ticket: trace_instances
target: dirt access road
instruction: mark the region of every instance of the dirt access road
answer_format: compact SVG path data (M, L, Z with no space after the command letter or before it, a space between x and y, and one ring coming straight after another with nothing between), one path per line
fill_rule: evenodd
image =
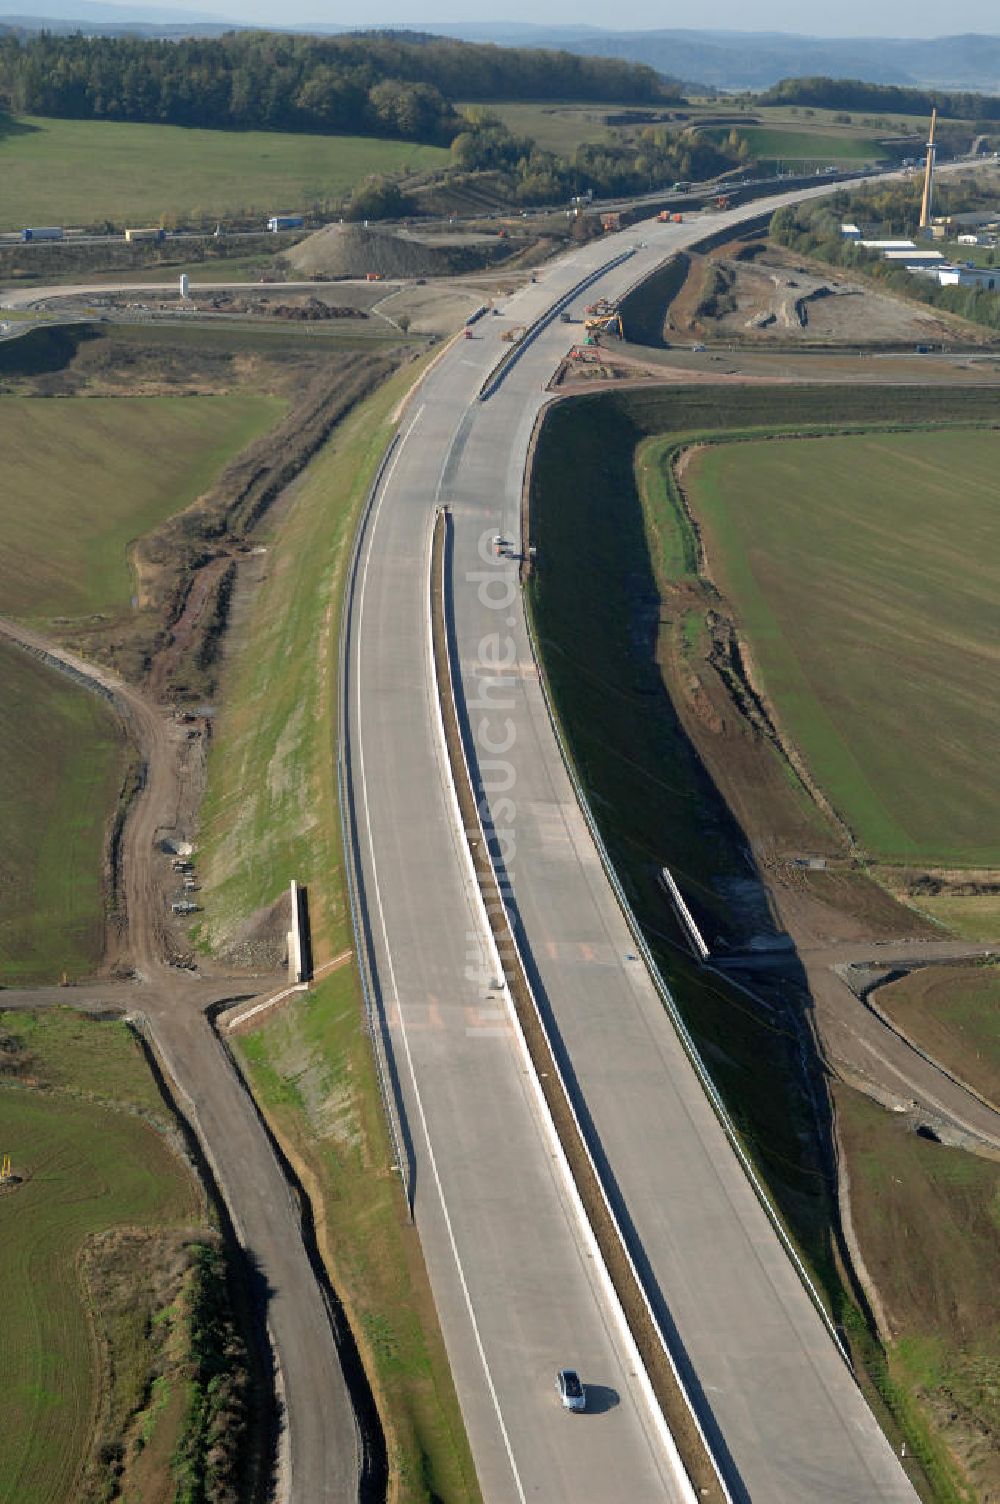
M163 831L172 828L178 803L178 737L170 719L109 670L90 664L17 623L0 618L0 634L110 700L142 757L145 777L123 827L122 864L127 922L122 959L134 978L71 989L26 989L3 992L3 1006L36 1006L54 1002L115 1009L143 1017L172 1089L200 1144L240 1242L265 1291L265 1317L280 1415L274 1497L282 1504L338 1504L384 1497L386 1484L384 1446L351 1337L306 1239L301 1209L251 1099L205 1012L210 1005L276 990L282 979L237 977L198 978L167 964L166 896L158 873L156 845Z

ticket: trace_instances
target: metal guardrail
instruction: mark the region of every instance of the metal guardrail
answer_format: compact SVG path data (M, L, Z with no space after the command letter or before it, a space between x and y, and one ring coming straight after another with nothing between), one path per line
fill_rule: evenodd
M479 401L485 401L497 390L509 371L536 337L548 327L565 307L597 280L635 255L634 248L630 247L583 278L566 292L526 329L522 337L504 354L485 379L478 395Z
M359 566L370 523L374 502L399 439L395 433L382 457L367 496L355 531L341 608L337 749L338 798L350 914L367 1024L372 1046L378 1083L409 1218L413 1220L413 1200L409 1161L404 1149L401 1125L402 1104L396 1102L391 1080L385 1036L386 1025L371 973L371 963L361 916L363 901L363 882L360 852L355 841L351 807L353 803L353 780L348 733L350 676L351 618Z
M666 983L621 883L592 811L556 713L544 667L538 650L534 620L527 595L522 592L530 646L548 716L573 790L615 896L639 952L698 1079L749 1182L841 1357L853 1375L850 1358L818 1291L807 1271L740 1140L735 1126Z

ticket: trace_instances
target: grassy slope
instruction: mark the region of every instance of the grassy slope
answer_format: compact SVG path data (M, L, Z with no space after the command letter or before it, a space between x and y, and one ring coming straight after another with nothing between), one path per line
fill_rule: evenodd
M345 558L358 505L392 430L387 418L413 376L406 369L346 419L296 484L291 509L264 523L259 539L270 548L268 576L227 664L221 713L209 762L209 783L201 814L202 870L214 923L205 938L211 943L286 889L291 877L307 882L318 960L342 948L345 915L333 750L336 718L335 696L337 607Z
M820 132L807 127L803 129L747 126L738 128L739 134L747 140L752 157L761 160L782 160L788 162L830 163L880 160L887 155L877 140L867 136L859 135L849 130ZM724 138L729 128L716 134Z
M100 960L104 937L101 876L107 823L122 782L127 754L117 723L105 703L11 646L0 644L0 824L4 836L0 848L0 985L16 985L57 979L64 968L73 977L92 971Z
M910 1413L910 1430L934 1482L936 1500L967 1499L944 1452L931 1438L923 1415L914 1412L912 1397L916 1394L934 1417L936 1428L961 1460L977 1499L993 1498L1000 1481L1000 1326L997 1321L996 1272L1000 1258L1000 1167L961 1150L950 1149L919 1138L893 1116L846 1086L836 1087L838 1118L850 1178L852 1216L868 1269L878 1289L895 1338L889 1345L885 1389L897 1413Z
M886 1013L913 1042L956 1073L963 1080L1000 1108L1000 970L995 964L979 966L925 968L878 990L873 997L880 1010Z
M882 858L961 866L989 865L1000 860L996 835L1000 813L1000 765L986 753L1000 735L1000 706L983 690L993 676L993 646L1000 628L1000 569L992 543L995 468L1000 455L1000 437L992 433L924 433L810 439L796 443L713 446L698 456L687 472L686 487L705 529L713 574L736 609L780 720L805 755L809 766L866 849Z
M280 417L284 404L270 397L241 395L190 400L180 397L83 399L0 398L0 436L4 457L4 519L7 542L0 556L0 612L37 619L61 615L70 616L128 606L132 587L126 552L129 542L196 499L228 460Z
M91 1234L121 1225L163 1226L200 1220L198 1198L191 1176L153 1128L133 1114L111 1111L90 1098L128 1100L148 1108L161 1106L143 1062L122 1024L105 1025L66 1014L37 1018L8 1013L0 1017L4 1029L24 1039L46 1079L63 1091L53 1095L0 1086L0 1137L25 1183L0 1196L0 1240L4 1249L5 1316L0 1332L0 1380L7 1420L0 1436L0 1496L24 1504L49 1504L70 1497L70 1487L93 1436L97 1386L90 1328L77 1275L77 1251ZM135 1356L121 1351L116 1357L124 1366Z
M202 820L201 859L214 943L283 891L292 875L308 882L316 959L338 953L352 942L346 910L334 763L336 644L344 566L357 512L392 429L390 413L413 379L413 367L403 370L345 421L296 485L293 504L275 525L267 574L227 668ZM328 978L304 1001L239 1043L258 1097L307 1184L335 1286L345 1303L375 1390L403 1502L433 1498L460 1504L479 1498L474 1472L415 1232L407 1225L395 1174L354 970L351 966Z
M263 221L270 213L294 211L339 198L367 174L436 168L447 162L449 153L441 148L365 138L316 136L282 133L213 131L178 127L94 121L26 118L18 124L27 129L0 138L0 173L4 183L3 229L27 225L156 224L162 215L225 217L241 210L257 212Z

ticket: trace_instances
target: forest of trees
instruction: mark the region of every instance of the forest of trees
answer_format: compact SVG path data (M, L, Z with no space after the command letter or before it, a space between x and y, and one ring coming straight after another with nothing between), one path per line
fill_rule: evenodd
M783 80L755 98L760 105L800 105L822 108L929 116L935 104L942 117L986 122L1000 120L1000 97L968 92L935 92L920 88L873 84L857 80L810 77Z
M653 69L612 59L582 57L568 53L478 45L412 34L356 34L328 39L246 31L212 39L155 40L39 34L26 38L0 37L0 105L14 114L143 122L231 129L268 129L301 132L373 134L447 145L463 128L451 100L558 99L669 103L678 98Z

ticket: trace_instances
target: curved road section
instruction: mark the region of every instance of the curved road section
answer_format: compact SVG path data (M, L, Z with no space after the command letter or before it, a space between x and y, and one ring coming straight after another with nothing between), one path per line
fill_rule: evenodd
M542 698L520 601L515 560L495 551L493 538L519 539L521 490L530 437L547 381L570 341L558 320L542 326L486 402L476 395L505 350L498 333L509 321L529 325L635 242L634 256L597 276L570 309L599 294L614 298L673 251L770 206L760 202L679 226L647 224L564 257L508 303L504 319L484 318L428 375L405 422L367 525L354 604L347 731L354 775L354 818L370 951L402 1106L419 1229L486 1500L643 1501L677 1496L573 1217L490 963L436 733L426 607L429 545L435 508L448 504L453 518L452 607L458 694L472 757L484 785L483 815L496 831L508 892L539 994L641 1271L734 1499L772 1504L891 1504L916 1498L734 1156L633 945L569 783ZM561 1413L553 1387L556 1368L577 1367L594 1400L591 1414Z

